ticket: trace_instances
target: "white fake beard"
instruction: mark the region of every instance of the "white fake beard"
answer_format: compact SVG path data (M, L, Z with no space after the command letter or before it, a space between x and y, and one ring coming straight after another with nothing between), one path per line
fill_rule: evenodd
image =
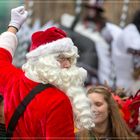
M86 91L84 87L84 82L86 78L87 74L86 70L85 70L82 68L80 68L75 65L76 61L77 60L73 59L72 66L69 68L60 68L60 64L56 59L56 55L51 55L47 56L38 58L38 60L28 60L26 64L22 65L24 66L22 67L25 72L25 76L34 81L45 84L50 83L54 85L65 92L71 101L73 108L74 113L76 117L76 123L77 127L84 128L89 128L94 126L92 119L92 114L90 108L90 104L89 100L86 95Z

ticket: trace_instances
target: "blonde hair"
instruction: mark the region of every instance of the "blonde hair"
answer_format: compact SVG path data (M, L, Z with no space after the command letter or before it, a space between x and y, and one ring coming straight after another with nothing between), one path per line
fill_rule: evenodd
M88 94L92 94L97 93L103 95L106 102L107 102L109 109L109 117L110 121L109 119L110 125L108 126L112 127L109 129L113 130L111 132L111 137L115 137L117 139L125 140L129 140L131 138L135 139L137 138L135 134L133 133L132 132L129 128L124 120L121 115L117 104L113 98L112 95L111 91L107 87L103 86L95 86L97 87L92 87L88 90Z
M65 69L60 68L60 64L57 60L57 59L60 54L61 53L52 54L41 56L36 59L37 58L32 58L27 61L28 62L24 64L22 68L25 72L25 74L26 76L34 81L46 84L46 83L50 83L54 85L64 91L70 99L73 107L73 111L74 111L76 117L76 121L77 127L81 127L89 129L94 125L93 123L91 110L90 109L90 103L88 98L86 94L86 91L84 87L84 83L87 73L83 68L80 68L76 66L76 62L77 60L75 55L67 52L62 54L66 56L71 58L71 67L68 69L63 68Z

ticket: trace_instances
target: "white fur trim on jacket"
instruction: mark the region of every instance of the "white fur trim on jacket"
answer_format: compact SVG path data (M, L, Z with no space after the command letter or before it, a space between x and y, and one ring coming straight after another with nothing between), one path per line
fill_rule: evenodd
M10 32L7 31L7 32L2 33L0 36L0 48L3 48L10 52L10 53L12 56L13 57L15 50L17 47L17 43L18 43L16 35L14 33Z
M70 38L62 38L64 39L59 39L50 43L45 44L40 46L34 50L33 50L26 55L27 59L32 58L33 58L44 55L45 54L52 54L57 53L70 52L74 52L74 54L78 55L78 50L76 46L74 46L74 44Z

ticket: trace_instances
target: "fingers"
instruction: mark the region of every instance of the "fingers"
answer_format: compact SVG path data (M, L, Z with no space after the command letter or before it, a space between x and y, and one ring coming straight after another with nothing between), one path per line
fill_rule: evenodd
M20 6L11 10L15 11L20 14L24 14L25 10L25 7L24 6Z
M18 31L22 25L25 21L27 19L28 13L25 9L24 6L20 6L11 10L11 20L9 24L9 26L14 26Z
M18 12L21 12L25 10L24 6L20 6L14 9Z
M26 18L28 16L28 12L27 11L23 11L25 12L21 14L25 14L24 15Z

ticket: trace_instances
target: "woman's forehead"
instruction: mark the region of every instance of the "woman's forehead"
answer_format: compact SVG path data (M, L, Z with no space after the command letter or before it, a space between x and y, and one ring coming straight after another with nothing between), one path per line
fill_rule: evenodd
M92 93L88 95L89 99L90 97L92 101L105 101L104 96L104 95L97 93Z

